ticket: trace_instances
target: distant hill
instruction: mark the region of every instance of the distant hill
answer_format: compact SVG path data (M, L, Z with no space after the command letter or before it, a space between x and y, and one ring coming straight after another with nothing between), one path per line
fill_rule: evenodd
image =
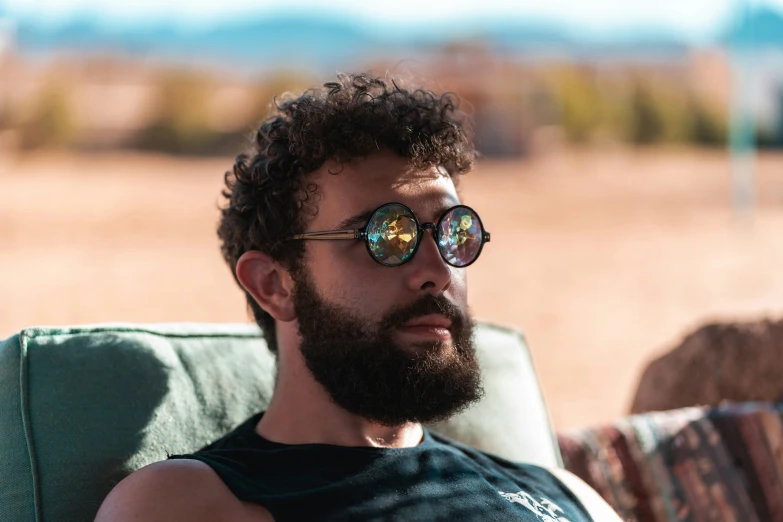
M451 36L446 31L379 35L358 23L334 18L315 17L302 15L239 19L231 22L224 22L205 30L176 29L163 23L145 27L109 30L95 18L83 16L58 27L40 26L31 21L20 22L17 28L17 46L24 53L45 53L55 50L68 50L80 52L101 52L114 51L169 60L239 65L250 71L288 63L307 64L323 69L331 69L369 57L384 56L414 56L423 50L450 43ZM460 33L461 38L475 39L488 48L521 55L554 52L576 57L596 55L671 56L687 49L687 43L677 37L661 33L642 32L596 41L564 27L509 21L497 21L476 26L469 34ZM734 23L717 39L722 42L751 40L766 45L783 46L783 14L770 8L760 8L744 23Z
M335 20L295 17L285 17L239 20L221 24L206 30L182 30L163 24L140 28L107 30L95 19L83 17L56 28L44 27L28 22L20 23L17 29L17 45L22 52L39 53L60 50L91 52L117 51L136 55L155 56L163 58L242 63L252 68L258 65L294 60L327 65L383 49L391 45L398 47L399 43L380 40L357 26Z

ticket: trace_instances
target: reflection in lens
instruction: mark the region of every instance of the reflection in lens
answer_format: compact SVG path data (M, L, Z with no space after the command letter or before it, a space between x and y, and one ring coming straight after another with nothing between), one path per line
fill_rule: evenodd
M367 235L369 247L372 254L382 264L391 266L398 265L408 260L415 250L418 240L417 227L414 217L406 207L396 204L391 204L380 208L372 217L367 227Z
M464 207L458 207L445 214L439 223L439 237L438 246L444 258L449 264L459 267L468 265L475 260L481 248L483 236L479 218L471 209Z

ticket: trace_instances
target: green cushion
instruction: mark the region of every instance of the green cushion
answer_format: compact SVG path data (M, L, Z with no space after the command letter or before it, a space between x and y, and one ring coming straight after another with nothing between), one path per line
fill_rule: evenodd
M221 436L267 404L274 380L274 359L254 325L176 324L139 325L111 324L97 326L28 328L0 344L0 519L18 522L63 522L91 520L110 489L127 474L149 463L167 458L167 453L188 453ZM477 333L480 360L485 372L485 399L465 413L433 428L474 446L511 458L546 465L559 465L560 459L529 355L520 333L482 324Z

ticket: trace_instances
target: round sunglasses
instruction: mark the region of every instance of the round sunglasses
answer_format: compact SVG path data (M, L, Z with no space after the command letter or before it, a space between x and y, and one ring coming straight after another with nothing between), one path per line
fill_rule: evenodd
M458 205L447 209L436 223L420 224L412 210L401 203L388 203L376 208L363 228L342 230L317 231L295 235L290 239L317 240L332 240L355 239L363 240L370 255L377 262L388 267L399 266L411 260L419 247L425 229L432 229L439 253L445 262L454 267L465 267L475 262L482 250L485 243L490 242L490 233L485 230L478 214L468 206Z

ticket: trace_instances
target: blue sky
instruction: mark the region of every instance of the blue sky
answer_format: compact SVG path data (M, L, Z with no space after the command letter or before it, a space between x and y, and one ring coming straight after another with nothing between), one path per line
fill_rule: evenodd
M474 0L468 1L396 0L374 1L340 0L288 0L284 1L242 0L199 1L195 0L0 0L0 9L14 18L57 24L76 16L91 16L112 25L133 25L168 19L181 26L208 26L221 19L236 19L248 14L258 15L289 14L312 11L356 20L380 31L413 31L440 30L448 24L468 29L482 20L523 20L535 22L554 22L599 35L647 30L669 32L693 40L708 38L726 22L740 0ZM761 1L783 8L783 0L745 0L757 4Z

